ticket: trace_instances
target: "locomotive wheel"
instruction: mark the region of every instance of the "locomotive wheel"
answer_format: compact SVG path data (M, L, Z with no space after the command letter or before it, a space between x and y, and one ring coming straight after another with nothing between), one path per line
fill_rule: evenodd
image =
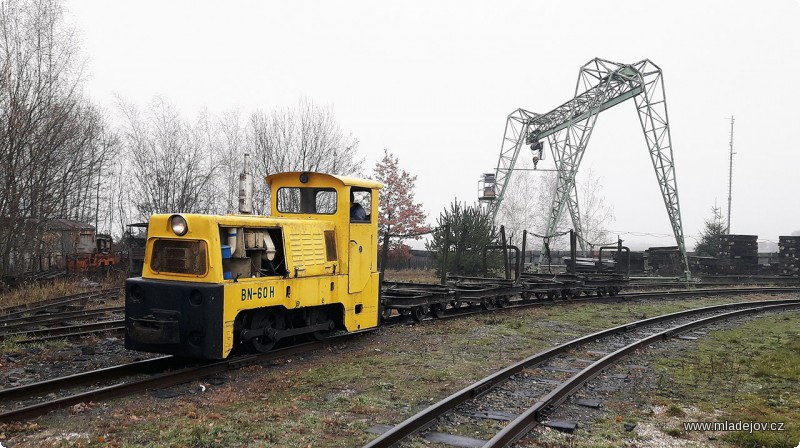
M327 322L330 320L327 314L324 310L314 309L310 310L306 316L306 325L311 326ZM317 331L313 333L314 338L318 340L324 340L330 331Z
M246 327L249 330L260 330L272 328L280 330L284 328L285 324L283 316L279 313L260 311L255 311L247 318ZM257 337L244 342L249 351L264 353L270 351L275 345L276 341L272 340L267 335Z
M445 311L447 307L447 303L443 303L439 304L436 304L432 306L433 313L436 318L443 318L445 314Z
M415 307L411 310L413 319L418 322L421 322L424 318L424 317L427 312L424 306L419 306Z

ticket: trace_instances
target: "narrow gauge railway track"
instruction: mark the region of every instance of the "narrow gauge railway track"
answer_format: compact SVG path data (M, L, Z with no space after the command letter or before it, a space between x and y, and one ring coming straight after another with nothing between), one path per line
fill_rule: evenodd
M688 282L675 277L671 278L647 277L631 277L626 289L649 289L659 287L677 288L696 287L728 286L753 285L784 285L788 286L800 284L800 279L796 277L771 275L754 275L750 276L744 275L734 276L701 276L696 278L696 281Z
M445 398L393 427L375 428L375 432L385 431L364 448L379 448L393 446L435 426L447 416L453 420L485 417L471 411L482 408L480 402L493 394L498 394L505 398L516 395L523 404L508 404L507 409L524 409L516 413L505 413L504 418L511 421L488 440L478 440L438 433L429 433L429 441L441 441L457 439L462 443L481 444L485 447L505 447L521 439L535 426L542 421L560 404L590 380L617 361L639 348L718 321L765 311L776 311L800 308L800 299L786 299L721 305L683 311L625 324L578 338L537 354L493 374ZM607 350L595 351L601 358L594 360L572 360L590 364L582 369L545 366L545 363L557 363L578 347L587 352L598 345ZM545 371L574 373L565 380L534 379L527 373L534 370ZM547 386L553 384L559 384L548 391ZM613 351L606 354L609 345Z
M384 294L397 304L394 308L385 308L382 317L385 323L408 322L407 316L418 322L431 318L441 318L474 313L497 308L540 306L584 302L597 303L611 301L651 298L667 298L690 297L700 295L719 295L800 292L800 287L758 287L697 289L674 291L637 292L621 293L611 296L581 296L565 300L524 298L517 286L499 280L481 284L475 283L457 290L434 284L395 284L384 290ZM123 331L125 326L124 319L112 319L93 322L36 328L41 324L48 325L65 321L73 317L103 317L104 313L115 313L124 311L122 307L111 307L96 310L74 311L20 318L26 320L0 328L0 339L15 337L18 343L27 343L81 336L111 331ZM392 316L391 309L397 309L401 317Z
M770 286L766 287L762 286L750 287L720 288L697 288L685 290L657 291L641 291L620 293L617 297L625 299L632 299L656 297L680 297L698 295L717 295L746 294L765 293L772 294L800 292L800 285L796 286Z
M0 340L8 338L21 338L20 343L82 335L104 331L124 328L122 319L113 319L125 310L121 306L87 309L89 302L101 303L119 298L120 289L114 288L37 301L27 304L10 307L0 311ZM88 318L93 322L85 322Z
M22 338L18 342L23 343L90 334L103 331L124 329L124 320L115 317L124 311L124 307L120 306L89 309L85 308L91 302L99 303L119 299L120 289L115 288L54 298L11 307L0 310L0 340L8 338ZM93 322L85 322L89 318Z
M77 309L83 309L88 301L113 300L119 298L120 288L112 288L98 291L94 291L59 297L18 305L7 307L0 310L0 326L4 325L7 321L26 316L32 316L38 314L66 311L70 308Z
M641 298L651 296L677 296L686 295L800 291L800 287L700 288L695 285L686 290L649 292L643 291L619 293L616 285L608 289L593 287L582 290L564 283L539 278L519 283L504 279L457 277L448 285L390 282L385 282L382 286L383 295L392 305L384 308L383 319L389 318L393 309L402 314L410 315L420 321L430 313L435 317L443 317L445 313L466 305L479 305L484 309L493 309L532 300L567 298L580 298L591 295L618 295L623 298ZM85 304L90 300L112 300L118 298L119 289L108 289L100 291L56 298L27 305L21 305L0 310L0 339L11 337L23 337L22 343L51 339L85 335L98 332L124 329L124 319L111 319L85 324L66 323L79 318L100 318L122 312L124 307L110 307L94 309L85 309Z
M455 288L433 284L393 283L384 289L384 295L397 304L394 308L385 308L382 318L388 322L392 309L397 309L401 315L406 315L419 322L429 317L441 318L447 316L508 307L549 305L582 302L602 302L612 300L631 300L653 297L687 297L701 295L743 294L758 293L800 292L800 287L764 287L695 289L675 291L638 292L620 293L613 296L582 296L564 301L556 299L536 299L534 295L527 299L523 299L522 289L508 281L500 279L489 279L481 283L475 282ZM108 307L98 309L39 314L11 318L0 324L0 340L7 338L20 338L17 343L26 343L88 335L103 332L124 330L124 319L100 319L113 316L124 311L124 307ZM97 321L86 323L68 323L75 319L89 317Z
M43 328L20 332L4 335L0 335L0 340L8 337L21 338L15 341L20 344L39 342L55 339L61 339L91 335L104 332L115 331L123 331L125 327L124 319L114 319L112 320L103 320L85 323L80 323L72 325L66 325L50 328Z
M0 326L0 339L19 337L25 338L29 341L70 336L112 329L124 329L124 320L119 318L125 307L107 307L96 309L50 313L20 318L10 321L6 325ZM91 322L84 321L91 318Z
M512 280L496 279L472 279L467 283L454 284L448 285L386 282L382 290L382 301L384 305L382 316L385 320L392 315L392 310L403 316L407 316L416 321L421 321L430 317L439 318L455 314L474 313L477 309L492 310L496 308L541 306L568 303L599 302L642 299L649 298L674 298L698 296L755 294L760 293L789 293L800 292L800 286L717 288L698 288L682 290L660 291L647 291L602 293L588 294L584 291L578 294L577 289L569 288L569 293L555 292L550 285L544 287L546 291L537 285L533 291L524 285L516 284Z
M20 421L37 417L52 411L77 404L123 397L150 390L168 387L237 369L250 365L263 363L289 356L315 351L331 343L353 335L348 334L340 337L283 348L265 354L247 355L228 360L213 362L201 362L187 367L187 360L168 356L72 375L8 389L0 390L0 408L6 408L0 414L0 422ZM107 385L72 393L70 391L85 385L102 383ZM43 399L42 395L58 392L61 396L54 399ZM149 375L145 378L130 378L138 375Z
M316 350L321 345L314 343L308 343L258 355L248 355L214 363L207 363L189 368L183 358L164 357L62 377L0 391L0 408L7 407L10 400L28 402L47 393L98 382L108 383L132 375L178 368L176 372L163 373L141 381L118 384L75 394L47 402L26 405L19 409L0 413L0 422L32 418L50 411L83 402L102 400L129 395L146 390L167 387L249 364L261 363L284 356ZM604 297L590 296L567 300L514 300L503 305L512 307L545 306L581 302L602 302L654 297L680 297L710 294L741 294L771 292L799 292L800 288L739 288L645 293L630 293ZM466 307L446 308L433 315L439 318L453 318L485 311L479 296L474 296L475 306ZM391 316L387 324L391 325L408 323L408 316ZM439 297L448 294L446 286L434 285L433 294ZM406 284L414 293L424 295L430 292L426 289L420 290L420 284ZM506 293L512 292L505 283L499 281L500 291ZM121 328L125 325L123 319L107 322ZM470 292L485 290L491 292L493 288L473 287ZM324 343L341 339L348 335L322 341Z
M49 313L15 318L4 321L0 326L0 336L2 336L29 328L63 322L70 319L103 316L109 314L124 312L124 307L120 306L101 308L84 310L57 312L59 313Z

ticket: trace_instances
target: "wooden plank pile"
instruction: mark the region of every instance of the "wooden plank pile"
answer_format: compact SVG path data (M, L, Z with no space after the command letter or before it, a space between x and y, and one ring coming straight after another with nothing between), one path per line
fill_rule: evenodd
M785 275L800 276L800 236L779 236L779 260L781 273Z
M755 265L758 261L758 250L757 235L720 235L719 240L719 250L718 257L722 259L738 260L745 264Z
M651 247L646 252L645 259L645 267L650 270L652 275L665 276L674 276L682 274L683 270L681 261L679 248L676 246L671 246L667 247Z
M722 274L756 274L758 267L758 250L757 235L720 235L719 240L719 251L717 256L718 260L716 267L717 273Z
M630 252L630 270L631 274L635 274L640 275L645 272L644 252ZM623 270L627 270L627 265L628 261L624 251L615 255L615 260L623 265Z

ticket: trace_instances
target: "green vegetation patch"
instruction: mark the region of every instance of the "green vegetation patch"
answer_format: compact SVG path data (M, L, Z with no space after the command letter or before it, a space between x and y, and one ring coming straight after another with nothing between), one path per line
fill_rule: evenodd
M659 357L652 366L662 376L657 393L660 399L677 401L705 412L707 421L752 422L775 422L783 424L784 431L733 431L721 433L720 439L743 447L796 447L800 436L800 314L792 313L759 318L727 330L715 331L698 341L697 346L680 358ZM680 407L670 406L666 414L679 416ZM668 433L679 432L681 428L668 428Z

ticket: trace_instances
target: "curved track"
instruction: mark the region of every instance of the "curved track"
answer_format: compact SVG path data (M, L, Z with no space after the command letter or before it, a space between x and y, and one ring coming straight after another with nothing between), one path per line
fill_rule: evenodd
M14 408L0 413L0 422L18 421L33 418L54 410L60 409L83 402L105 400L122 397L155 389L173 386L215 374L237 369L247 365L262 363L284 357L316 350L324 346L327 341L309 343L290 347L265 354L245 356L225 361L200 363L186 368L187 360L168 356L63 377L0 391L0 405ZM84 385L102 383L107 385L72 393L68 391ZM62 396L58 398L47 400L39 400L42 394L59 390ZM133 378L137 375L146 375L146 378Z
M173 357L162 357L53 379L0 391L0 407L15 408L0 414L0 421L20 420L37 416L52 410L91 400L95 401L128 395L146 390L170 386L190 381L201 377L253 363L262 363L273 359L318 349L325 342L304 344L259 355L249 355L214 363L203 363L187 368L187 360ZM556 300L514 300L508 304L512 308L534 306L545 306L581 302L603 302L658 297L684 297L698 295L744 294L769 292L780 293L800 291L800 287L788 288L773 288L699 289L684 291L626 293L615 296L595 297L582 297L578 299ZM124 383L68 394L50 402L38 402L33 398L57 391L65 391L91 383L108 383L124 381ZM470 307L450 308L431 313L431 317L452 318L484 311L480 304ZM411 317L402 316L393 316L388 324L406 324ZM115 319L107 324L122 328L124 321ZM142 374L150 374L145 380L134 380L129 377Z
M691 317L691 321L643 336L634 341L594 362L536 400L534 404L488 441L483 446L490 447L506 446L522 437L570 394L578 389L587 381L624 356L639 348L657 341L669 338L691 329L717 321L745 314L771 310L778 310L800 307L800 299L787 299L756 302L747 302L694 309L629 323L611 328L570 341L530 357L468 386L393 427L365 446L365 448L389 447L408 439L415 434L435 425L439 418L468 402L475 401L504 384L525 370L553 360L560 355L603 339L645 328L652 332L653 326ZM707 314L701 318L693 318L702 314Z

